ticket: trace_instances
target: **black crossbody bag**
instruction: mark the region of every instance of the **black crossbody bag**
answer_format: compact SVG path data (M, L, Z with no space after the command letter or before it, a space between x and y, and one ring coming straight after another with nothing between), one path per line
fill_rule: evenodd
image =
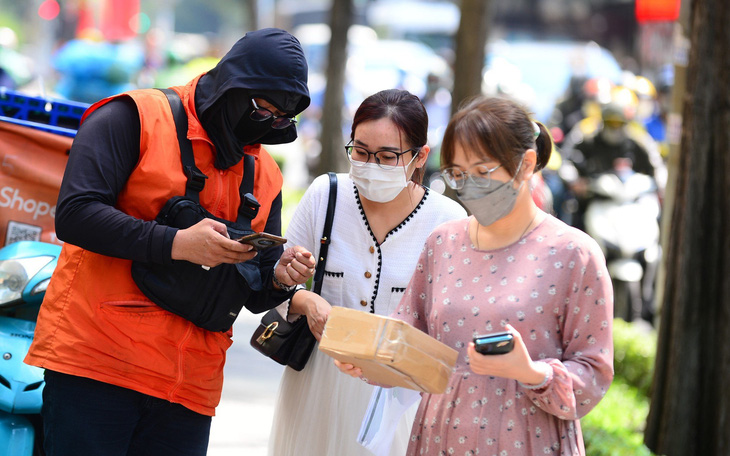
M182 317L207 330L214 331L227 331L232 325L252 291L261 291L263 287L258 261L257 257L247 262L236 264L222 264L207 270L196 264L181 260L173 260L171 264L159 264L136 261L132 263L131 272L132 278L143 293L158 306ZM161 224L182 229L187 228L206 218L214 219L226 225L231 239L253 233L250 222L257 214L259 205L252 193L254 178L254 157L244 154L244 174L241 186L241 202L236 223L216 217L199 204L199 194L204 187L207 176L196 167L191 142L186 136L187 128L187 117L178 94L170 89L160 89L166 94L171 107L176 127L184 172L187 177L186 194L170 198L160 211L155 220Z
M317 341L309 328L306 317L302 316L293 322L289 321L281 316L277 309L271 309L263 316L259 325L252 335L250 342L252 347L280 364L288 366L300 372L304 368ZM328 250L331 239L331 232L336 202L337 188L337 178L335 173L329 172L330 187L327 210L323 232L320 242L319 258L314 276L312 291L320 295Z

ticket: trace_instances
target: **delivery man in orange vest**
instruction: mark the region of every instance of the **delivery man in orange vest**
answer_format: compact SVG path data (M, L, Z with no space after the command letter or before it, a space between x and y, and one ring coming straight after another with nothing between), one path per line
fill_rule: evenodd
M206 455L212 415L220 399L226 350L231 344L232 331L209 331L155 305L137 286L129 273L133 261L169 264L181 259L207 268L245 262L257 256L262 286L241 297L249 309L259 313L289 298L294 286L305 282L314 272L314 259L306 249L277 247L259 251L229 238L225 223L208 218L184 230L156 223L155 217L169 198L185 194L187 178L183 170L173 116L166 95L156 89L137 90L102 100L88 109L72 146L59 197L56 219L57 236L65 243L39 315L35 338L25 362L47 369L42 411L47 455ZM298 39L281 29L265 29L245 34L212 70L173 90L179 95L187 117L187 138L191 141L196 165L207 178L199 194L200 204L217 218L237 221L245 153L255 158L253 193L261 207L252 222L252 230L281 234L282 176L278 166L261 145L287 143L297 138L294 117L310 105L306 61Z

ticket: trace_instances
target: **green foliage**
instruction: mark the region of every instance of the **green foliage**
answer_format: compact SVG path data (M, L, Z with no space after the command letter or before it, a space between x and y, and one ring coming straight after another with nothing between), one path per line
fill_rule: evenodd
M649 456L654 455L643 443L643 435L646 418L649 410L649 393L652 379L656 349L656 331L646 331L640 326L615 318L613 327L614 345L614 365L615 375L614 380L607 394L595 408L581 420L587 454L593 456L622 456L626 455Z
M285 157L280 154L272 153L270 153L271 156L277 164L280 169L283 170L285 165L285 161L286 161Z
M282 232L286 237L286 229L290 220L294 213L299 202L305 191L305 189L298 189L284 188L282 191Z
M647 397L642 395L637 388L630 386L621 379L615 379L607 394L595 408L581 420L587 455L596 456L623 456L627 455L642 456L649 456L653 454L647 449L643 443L643 432L646 418L649 408L649 401Z
M628 384L638 389L642 395L649 397L654 368L657 340L656 331L647 331L636 325L620 319L615 319L613 331L614 341L614 368L616 377L623 380Z
M21 37L23 30L23 15L26 14L24 10L28 8L17 4L20 2L8 0L0 0L0 27L9 27L17 34L20 42L22 42Z

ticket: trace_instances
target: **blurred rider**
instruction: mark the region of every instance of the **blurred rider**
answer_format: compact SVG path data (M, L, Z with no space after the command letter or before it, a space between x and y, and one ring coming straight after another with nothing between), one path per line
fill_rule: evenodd
M618 87L612 91L611 101L601 106L601 121L594 131L581 134L574 134L567 138L563 145L564 158L569 161L568 170L561 170L561 174L568 182L578 201L578 208L573 216L571 224L582 229L582 214L586 204L586 179L603 173L621 170L645 174L654 177L660 192L666 181L666 170L656 142L642 129L632 121L635 116L638 99L632 91L625 87Z

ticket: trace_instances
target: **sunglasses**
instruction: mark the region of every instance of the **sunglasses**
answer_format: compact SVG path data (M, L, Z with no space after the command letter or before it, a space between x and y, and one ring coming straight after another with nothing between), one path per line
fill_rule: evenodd
M258 106L254 99L252 97L251 101L253 108L254 108L250 114L250 119L258 122L262 122L267 120L273 118L271 126L274 129L283 129L295 124L297 123L296 119L292 118L274 115L270 110Z

